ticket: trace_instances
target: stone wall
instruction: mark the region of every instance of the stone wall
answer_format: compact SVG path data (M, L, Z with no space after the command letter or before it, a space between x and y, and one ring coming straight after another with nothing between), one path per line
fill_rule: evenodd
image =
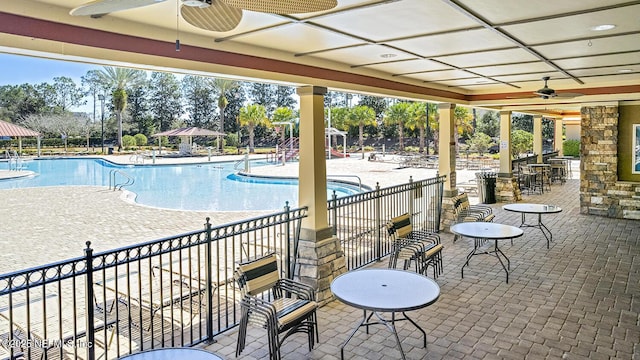
M591 107L583 107L581 111L582 122L581 131L581 170L580 195L581 213L618 218L640 219L640 183L624 182L618 181L618 121L619 115L617 106L595 106Z
M496 182L496 201L499 202L511 203L522 200L521 191L518 185L517 178L510 176L504 177L499 175Z

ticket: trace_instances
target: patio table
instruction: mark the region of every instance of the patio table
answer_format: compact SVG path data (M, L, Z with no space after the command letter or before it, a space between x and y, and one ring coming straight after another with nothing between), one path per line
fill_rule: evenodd
M503 210L521 213L521 222L520 227L538 227L547 240L547 247L549 250L550 243L553 239L551 231L546 227L542 221L542 215L547 214L560 213L563 209L554 205L539 204L521 203L516 203L512 204L503 205ZM537 223L526 223L526 214L537 214Z
M466 257L466 261L461 270L461 275L464 279L464 267L469 265L469 261L473 256L483 254L494 254L498 259L503 268L506 273L506 281L508 284L510 266L510 262L507 256L499 249L498 242L500 240L512 239L523 235L523 230L513 226L495 223L485 222L464 222L453 225L450 230L455 234L466 237L470 237L474 239L474 248ZM494 240L494 250L481 252L479 250L485 240ZM506 260L507 265L505 265L500 255Z
M417 273L392 269L366 269L348 272L334 279L331 285L331 289L336 298L346 304L363 310L363 318L341 347L341 359L344 359L344 348L352 338L360 327L366 327L367 334L370 325L381 324L387 327L394 336L402 359L406 358L394 322L406 320L412 323L423 335L423 347L426 347L426 333L417 323L407 316L406 312L426 307L432 304L439 298L440 288L435 281ZM391 312L391 320L386 319L379 314L385 312ZM401 312L404 317L396 318L396 312ZM371 321L372 316L376 316L377 321Z

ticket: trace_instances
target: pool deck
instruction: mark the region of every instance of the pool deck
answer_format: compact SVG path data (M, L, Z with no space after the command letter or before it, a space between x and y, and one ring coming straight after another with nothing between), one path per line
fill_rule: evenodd
M537 229L526 229L523 237L501 247L511 259L510 283L505 284L505 275L494 257L475 257L461 280L460 268L473 242L465 238L453 244L451 234L441 233L444 250L444 274L437 279L442 294L435 304L410 314L427 332L427 349L421 348L421 337L406 323L397 324L407 359L640 359L640 222L582 215L579 210L579 167L574 165L573 177L563 185L553 185L551 191L541 195L524 196L523 202L555 204L564 208L561 214L545 215L544 220L555 236L549 250ZM251 212L201 212L162 210L127 203L121 200L121 193L98 187L54 187L0 190L4 205L0 209L2 228L0 269L3 273L83 254L85 241L92 241L92 247L103 250L177 234L200 228L209 216L215 225L249 217ZM319 309L320 342L311 353L307 349L305 335L293 336L283 346L283 359L339 359L340 346L363 313L336 300ZM386 186L436 175L433 169L398 168L398 164L350 158L327 161L328 175L356 174L368 186ZM393 359L399 356L393 339L385 328L373 326L369 336L359 331L345 351L347 359ZM238 359L264 359L268 355L263 331L252 327L248 334L247 348ZM234 358L237 333L235 329L216 337L216 344L201 347L230 359ZM256 174L297 175L296 163L253 169ZM502 204L493 204L497 223L519 225L520 215L502 210ZM459 182L474 178L474 171L457 171ZM190 158L159 159L157 163L189 162ZM235 161L240 157L216 157L216 160ZM128 158L113 157L120 162L127 163ZM386 261L373 266L386 267Z

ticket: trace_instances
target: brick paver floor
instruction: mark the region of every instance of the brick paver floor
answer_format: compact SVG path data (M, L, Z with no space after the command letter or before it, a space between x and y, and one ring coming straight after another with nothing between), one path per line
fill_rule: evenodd
M435 304L410 314L427 332L428 348L422 348L420 333L405 321L397 325L407 359L640 359L640 222L582 215L579 210L579 180L573 179L562 185L555 185L543 195L525 196L523 202L546 203L561 206L563 213L544 216L543 220L554 235L550 250L538 229L530 228L512 245L507 241L502 242L502 248L512 262L509 283L505 283L505 274L496 258L484 255L473 258L463 280L460 275L460 269L473 244L470 238L452 242L452 234L442 233L444 248L444 274L436 279L441 288L441 296ZM340 347L363 313L336 300L319 309L320 343L309 353L304 334L294 335L283 345L283 358L288 359L336 359L340 357ZM372 327L369 336L360 330L345 349L345 357L349 359L395 359L400 357L393 338L385 327ZM239 359L265 358L268 354L262 330L251 329L247 347ZM235 330L217 337L217 343L205 347L228 358L234 358L236 335ZM520 225L520 214L503 211L500 204L495 204L496 222L513 225ZM374 266L387 266L385 261Z

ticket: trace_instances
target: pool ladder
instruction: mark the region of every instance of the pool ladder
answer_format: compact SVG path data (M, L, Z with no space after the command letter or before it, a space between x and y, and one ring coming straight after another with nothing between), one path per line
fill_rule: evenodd
M109 189L117 190L121 190L124 187L133 185L135 181L133 177L126 173L120 170L114 169L110 170L109 177ZM117 174L124 178L124 182L117 183L116 180Z

